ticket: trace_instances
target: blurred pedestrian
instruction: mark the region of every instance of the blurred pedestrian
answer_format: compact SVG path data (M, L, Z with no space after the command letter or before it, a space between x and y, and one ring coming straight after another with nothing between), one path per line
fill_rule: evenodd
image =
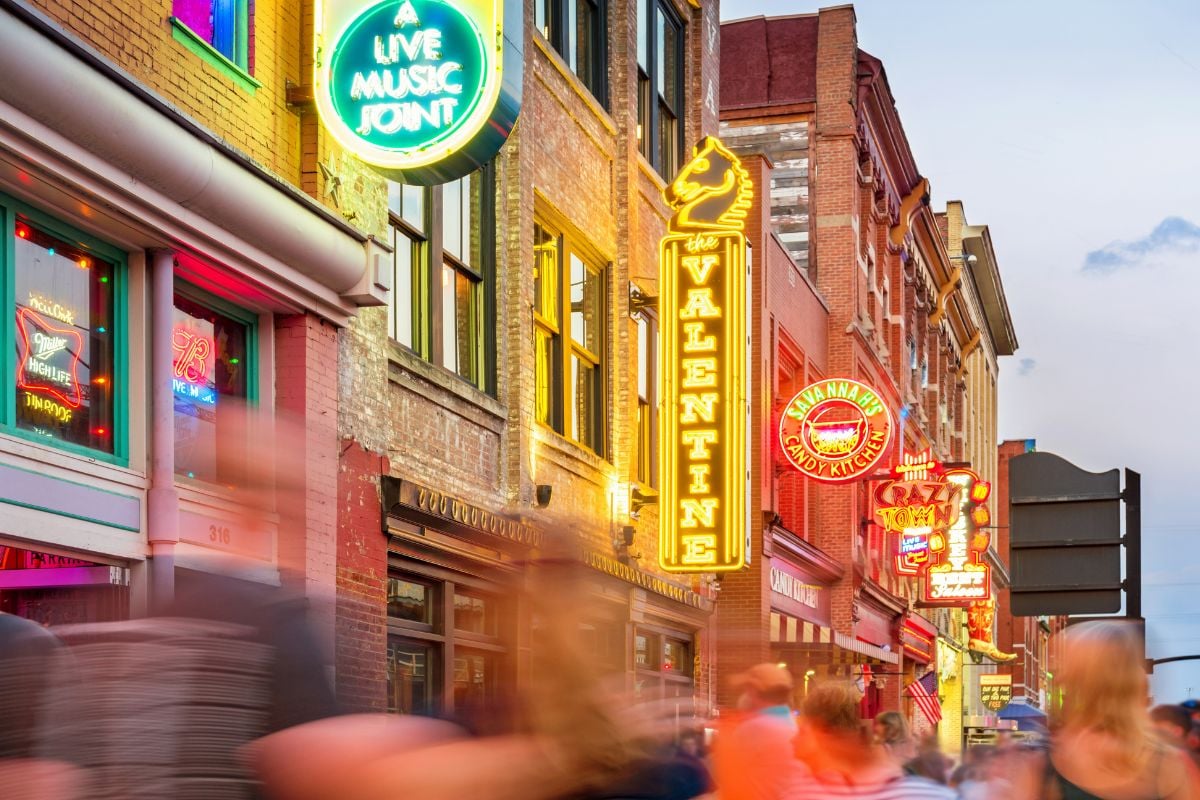
M1154 729L1164 742L1175 747L1185 747L1187 735L1192 727L1191 716L1188 711L1180 705L1172 704L1162 704L1151 709L1150 716Z
M38 751L38 724L49 687L53 656L62 647L58 638L37 623L0 611L0 694L0 793L7 800L73 800L81 795L83 774L74 765L61 760L44 758Z
M1043 800L1180 800L1193 797L1191 766L1181 752L1164 744L1155 736L1146 708L1147 686L1139 631L1130 623L1115 621L1093 621L1073 625L1062 632L1061 659L1054 667L1055 681L1063 696L1062 705L1052 709L1050 746L1046 753L1025 757L1014 754L1004 758L1005 771L1013 785L991 795L996 798L1039 798Z
M1200 723L1193 723L1185 740L1186 750L1198 768L1200 768Z
M950 759L936 748L921 748L916 757L907 763L904 768L907 773L921 777L943 785L947 784L952 765Z
M735 676L732 684L739 692L738 713L723 722L714 745L713 760L715 782L722 800L777 800L785 786L791 782L799 766L794 756L793 744L797 731L796 721L791 707L794 685L791 673L783 665L763 663Z
M901 713L894 711L885 711L875 717L873 728L876 743L882 746L889 756L898 763L903 765L909 762L917 756L917 749L912 739L910 729L907 721Z
M808 768L808 774L801 773L785 792L783 800L829 800L833 798L858 798L862 800L952 800L956 795L946 787L922 777L907 774L881 744L877 744L859 716L860 693L853 685L846 683L825 683L812 688L803 704L797 739L797 754Z

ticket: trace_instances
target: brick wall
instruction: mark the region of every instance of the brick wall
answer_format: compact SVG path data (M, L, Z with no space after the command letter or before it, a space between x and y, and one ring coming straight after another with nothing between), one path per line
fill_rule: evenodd
M303 442L293 446L303 461L302 481L304 502L280 509L278 556L281 568L290 571L284 578L294 580L312 604L312 620L324 645L332 649L333 635L336 547L338 518L336 488L338 476L338 384L336 372L337 333L334 327L310 314L275 318L276 406L280 414L303 423Z
M387 573L386 538L381 531L379 476L389 470L386 459L351 440L343 443L337 482L339 506L337 556L337 587L336 660L338 699L345 711L369 712L386 710L386 583Z
M297 186L300 182L300 119L286 104L286 81L299 85L309 83L308 73L301 73L301 13L311 14L311 1L255 0L254 5L254 78L263 85L251 94L174 40L169 19L173 13L171 0L115 0L111 2L82 2L78 0L31 0L31 4L171 103L182 112L206 127L267 171Z

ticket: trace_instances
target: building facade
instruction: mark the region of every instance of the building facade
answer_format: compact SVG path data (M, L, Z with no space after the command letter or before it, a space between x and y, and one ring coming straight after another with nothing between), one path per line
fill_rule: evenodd
M288 102L288 86L304 82L303 9L288 3L226 4L199 14L195 3L77 5L15 2L0 3L0 36L5 78L0 96L0 284L5 286L7 362L0 415L0 503L0 609L51 624L119 619L171 603L177 586L213 568L266 583L290 582L312 599L321 638L332 643L335 563L339 333L360 307L385 304L388 294L369 268L385 251L327 193L316 200L318 166L298 110ZM281 416L301 420L304 432L278 473L296 493L285 504L273 495L274 452L261 446ZM238 466L247 463L267 483L248 488ZM248 404L262 411L248 420L236 409Z
M578 635L595 667L624 676L642 696L708 697L713 594L708 580L678 580L658 571L656 489L658 248L669 214L662 192L702 135L716 129L717 4L652 0L577 5L538 0L524 6L522 114L512 134L494 161L458 182L423 188L378 180L369 188L387 217L375 234L392 245L393 300L387 309L363 310L341 338L337 667L340 697L352 709L455 714L531 683L544 619L526 597L529 563L570 548L584 568L579 582L590 599Z
M972 467L989 481L995 477L996 358L1015 347L993 257L979 276L965 272L963 221L948 238L945 216L932 212L928 182L916 168L882 63L858 47L854 9L844 5L805 15L747 19L723 24L721 138L749 162L756 155L764 188L752 217L756 226L754 307L764 309L752 355L762 366L753 405L761 440L754 454L754 558L750 570L721 579L718 668L723 675L766 657L790 664L801 690L814 679L834 675L862 681L864 717L886 710L902 710L920 735L932 729L903 690L917 678L934 671L942 678L943 732L952 728L957 751L963 697L947 697L959 684L966 639L959 609L923 607L919 580L897 569L898 538L875 523L871 487L905 458L927 450L936 462ZM776 433L781 412L793 395L811 382L849 378L874 388L895 415L895 435L875 470L852 483L820 483L793 470L782 455ZM991 246L985 230L970 229L971 246Z

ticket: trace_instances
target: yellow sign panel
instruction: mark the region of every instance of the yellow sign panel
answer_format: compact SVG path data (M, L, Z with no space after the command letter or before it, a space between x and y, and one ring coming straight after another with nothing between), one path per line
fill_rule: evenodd
M663 412L660 427L660 565L669 572L709 572L735 570L746 564L747 500L747 282L745 220L752 199L752 183L737 157L713 137L705 137L693 158L664 192L674 212L661 246L660 345Z

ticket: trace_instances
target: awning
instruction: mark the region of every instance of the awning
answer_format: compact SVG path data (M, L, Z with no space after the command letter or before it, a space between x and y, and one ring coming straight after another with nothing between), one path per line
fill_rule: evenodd
M842 664L898 664L898 654L834 631L830 628L777 612L770 612L770 644L783 651L794 651L819 663Z
M1044 712L1023 702L1011 702L997 714L1000 719L1015 720L1019 731L1045 731L1047 717Z

